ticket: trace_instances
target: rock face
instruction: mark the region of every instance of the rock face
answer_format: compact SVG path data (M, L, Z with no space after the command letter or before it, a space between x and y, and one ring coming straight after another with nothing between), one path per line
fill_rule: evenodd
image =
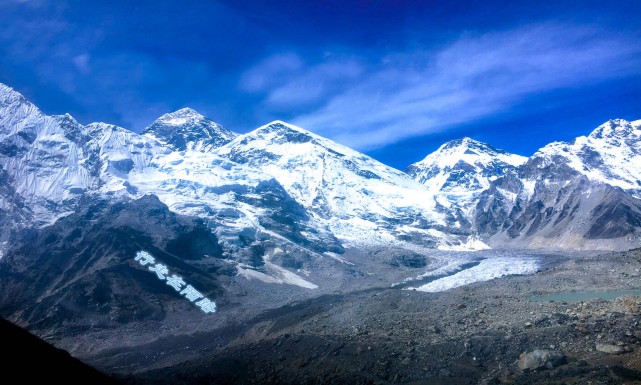
M127 322L164 320L167 313L182 311L183 322L200 315L199 310L177 295L174 290L133 260L139 250L149 251L172 270L212 299L218 299L223 294L222 285L226 278L235 274L235 269L225 262L218 241L201 220L174 214L154 196L147 196L138 200L114 202L100 200L84 206L76 212L43 229L26 230L17 234L7 254L0 263L2 293L0 299L3 316L18 321L24 325L57 334L75 334L99 324L106 328L115 328Z
M428 188L438 203L469 228L479 239L493 247L563 249L624 249L641 246L641 206L641 121L630 122L616 119L599 126L588 137L580 137L571 143L552 142L528 158L506 153L489 145L466 138L446 143L433 153L407 169L408 174Z
M519 358L517 365L522 371L530 371L542 369L551 369L564 363L565 363L566 359L564 354L558 351L548 350L536 349L528 353L522 353Z
M587 137L579 137L572 143L553 143L539 150L514 172L499 178L480 194L475 213L474 224L481 238L496 247L515 247L571 249L624 249L640 245L639 231L641 224L640 168L641 162L641 121L629 122L622 120L613 120L597 128Z

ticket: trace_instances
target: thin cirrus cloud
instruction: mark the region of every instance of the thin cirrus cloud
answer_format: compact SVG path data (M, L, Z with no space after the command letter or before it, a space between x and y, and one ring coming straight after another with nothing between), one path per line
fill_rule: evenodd
M286 53L273 55L259 63L242 75L240 82L240 90L262 97L262 103L268 108L276 111L307 107L324 100L340 90L342 83L354 81L363 73L363 68L357 61L348 58L330 59L316 65L307 66L302 58L294 53Z
M245 74L241 83L246 92L263 93L265 106L275 108L295 107L302 104L318 103L292 119L294 123L347 145L363 150L371 150L412 137L440 132L471 121L484 119L505 111L529 97L578 86L588 86L613 79L639 74L641 70L641 47L633 41L596 29L586 27L543 24L481 35L464 36L435 50L393 53L386 55L375 65L366 65L365 58L350 60L344 63L328 60L321 64L307 65L296 55L275 56L258 65Z

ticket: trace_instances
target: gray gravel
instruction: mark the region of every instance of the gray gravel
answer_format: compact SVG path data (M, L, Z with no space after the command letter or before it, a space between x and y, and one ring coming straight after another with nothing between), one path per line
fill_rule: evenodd
M320 296L265 312L237 326L232 336L223 342L219 336L223 331L211 331L192 336L178 336L135 348L140 352L149 353L172 346L181 353L170 354L134 368L117 369L113 353L92 357L92 362L132 383L187 384L195 383L300 384L348 383L357 384L588 384L641 384L641 296L627 296L608 301L597 299L574 303L558 302L532 302L529 298L552 293L641 289L641 250L592 256L583 255L557 259L542 272L529 276L512 276L437 293L424 293L395 289L369 289ZM537 349L555 352L553 364L522 370L518 364L519 357L532 353ZM596 347L606 345L617 347L620 354L613 355ZM177 349L188 342L191 349Z

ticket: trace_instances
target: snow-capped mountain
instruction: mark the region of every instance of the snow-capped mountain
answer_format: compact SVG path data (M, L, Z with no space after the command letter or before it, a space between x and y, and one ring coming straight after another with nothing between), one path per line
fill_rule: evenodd
M620 119L610 121L598 127L588 137L580 137L571 143L553 142L538 151L514 172L498 179L480 195L476 211L475 225L482 237L495 246L516 246L537 248L618 249L641 245L641 201L639 197L641 170L641 130L639 121L629 122Z
M572 169L584 175L591 181L600 182L632 192L638 197L641 197L641 120L631 122L621 119L615 119L607 122L598 127L588 136L582 136L575 139L572 143L554 142L540 149L533 157L542 159L542 164L553 162L562 162Z
M571 143L552 143L527 159L467 138L447 143L403 173L363 154L286 122L276 121L239 136L188 108L164 115L140 134L107 123L80 124L69 115L47 116L18 93L0 83L0 307L4 317L53 338L70 341L69 349L94 349L96 337L107 355L126 338L128 347L158 338L158 327L169 333L185 333L192 338L205 328L229 326L243 319L255 319L263 310L322 294L428 280L419 290L429 291L507 274L533 273L539 262L516 257L482 261L483 256L449 252L487 248L625 249L641 245L640 154L641 122L611 121ZM161 265L201 296L212 300L220 311L207 315L163 279ZM133 259L143 249L155 257L158 264L146 267ZM428 278L451 273L444 281Z
M144 130L142 134L159 141L172 149L177 151L192 150L206 152L210 151L227 143L234 139L238 134L228 130L190 108L184 108L177 111L163 115Z
M0 84L0 171L4 173L3 184L12 191L11 196L2 196L0 207L12 206L15 211L28 212L30 226L50 223L60 215L71 211L84 192L98 186L98 179L99 159L94 155L96 148L93 137L69 115L53 116L46 116L19 94L10 88Z
M277 121L240 136L187 108L162 116L141 134L105 123L79 124L70 115L47 116L13 89L0 84L0 210L6 219L0 232L0 242L6 240L10 232L23 227L42 227L70 214L89 201L135 199L154 194L175 213L205 220L235 258L248 266L261 266L273 256L279 242L309 255L342 251L345 247L395 244L400 247L459 248L485 248L484 240L498 246L550 247L549 237L566 236L589 241L559 243L560 247L599 247L603 239L607 247L621 248L630 243L626 240L641 226L637 219L640 171L640 122L611 121L572 143L551 143L528 159L467 138L449 142L403 173L358 152L296 126ZM272 242L258 252L251 244Z
M46 226L92 202L137 199L149 194L157 196L172 212L205 220L226 247L226 252L241 269L258 268L278 279L288 275L275 264L285 256L274 256L278 249L303 260L318 253L341 253L346 246L361 245L413 244L418 247L477 247L480 243L470 243L470 228L437 204L424 187L405 174L382 164L364 155L302 129L282 122L271 123L245 135L237 136L191 110L182 110L162 117L141 134L104 123L80 124L69 115L47 116L10 87L2 86L0 98L0 170L2 174L0 208L7 213L0 242L7 238L10 232L20 228ZM271 273L265 270L265 266L271 266Z
M141 135L119 127L95 122L84 127L67 115L50 117L45 115L20 95L5 85L0 92L0 212L4 216L0 228L0 256L6 256L5 251L15 246L9 240L16 239L20 230L27 228L41 228L95 204L110 205L154 195L173 212L204 221L225 246L225 258L232 268L248 274L262 274L272 282L292 282L299 285L314 286L281 266L288 263L298 267L316 253L342 252L342 245L331 233L312 222L307 212L271 176L249 167L232 162L207 151L216 140L211 131L207 134L208 145L190 147L177 152L173 146L147 134ZM179 143L175 139L185 138L184 126L163 136L170 143ZM284 254L276 257L270 254L277 249ZM188 118L186 125L194 123Z
M436 210L436 203L425 187L415 182L404 173L384 165L367 156L296 126L282 122L276 121L238 138L217 150L216 154L270 175L284 187L288 194L309 212L315 223L327 228L343 242L371 244L397 242L399 238L412 239L418 243L433 246L459 245L460 239L445 229L450 226L454 229L460 229L460 225L452 222L447 215Z
M435 151L422 160L409 166L406 171L411 176L418 182L426 186L430 192L438 197L440 202L448 207L454 205L461 208L469 215L476 204L476 199L481 192L489 188L491 182L522 165L527 161L526 157L509 153L495 148L488 144L468 138L463 138L445 143Z

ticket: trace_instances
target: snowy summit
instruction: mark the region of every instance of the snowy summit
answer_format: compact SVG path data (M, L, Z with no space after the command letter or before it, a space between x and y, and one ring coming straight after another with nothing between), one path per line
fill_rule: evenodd
M238 134L228 130L190 108L183 108L172 113L164 114L144 130L143 134L171 147L175 150L180 151L190 150L206 152L210 151L227 143L234 139Z
M411 176L418 182L426 186L431 192L442 196L441 201L451 203L472 205L475 203L470 200L489 187L491 182L508 172L525 163L528 158L515 154L511 154L487 144L466 137L446 143L422 160L409 166L406 171Z

